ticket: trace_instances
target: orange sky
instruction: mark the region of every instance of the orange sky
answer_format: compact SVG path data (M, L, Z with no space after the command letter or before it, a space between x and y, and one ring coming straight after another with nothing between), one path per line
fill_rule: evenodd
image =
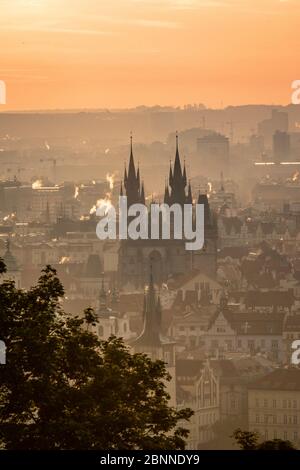
M289 103L291 98L291 81L300 78L300 0L91 0L0 0L0 79L6 81L7 93L7 105L0 105L0 110L23 109L102 107L129 107L142 104L181 105L188 103L204 102L208 106L219 107L220 105L254 103Z

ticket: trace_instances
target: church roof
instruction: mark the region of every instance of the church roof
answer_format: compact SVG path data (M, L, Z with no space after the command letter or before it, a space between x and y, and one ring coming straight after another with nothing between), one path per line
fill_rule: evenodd
M209 327L210 329L218 317L222 314L236 334L242 336L264 335L271 336L278 336L282 335L285 313L281 312L276 312L269 313L250 311L252 312L238 312L232 311L228 308L224 308L222 311L218 310L211 320Z

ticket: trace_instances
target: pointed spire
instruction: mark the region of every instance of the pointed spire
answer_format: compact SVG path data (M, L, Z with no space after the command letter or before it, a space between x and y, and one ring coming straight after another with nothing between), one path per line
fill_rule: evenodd
M179 157L178 141L178 131L176 131L176 155L174 155Z
M181 204L181 205L185 204L186 200L186 193L185 189L187 180L186 175L186 169L183 174L182 171L179 153L178 144L178 134L176 131L176 149L175 160L173 170L170 167L169 183L171 188L170 197L170 204L177 203Z
M130 135L130 155L128 173L128 179L132 181L134 179L136 179L136 173L133 154L132 135L132 132Z
M187 181L186 170L185 161L184 159L184 163L183 178L183 182L186 187Z
M123 196L123 184L121 180L120 192L120 196Z
M176 130L176 150L175 159L173 176L175 181L180 178L181 180L182 176L182 172L180 159L178 145L178 133Z
M133 342L134 345L153 346L159 346L161 343L160 331L161 325L161 309L160 300L156 298L152 269L152 265L150 265L150 269L149 284L147 291L144 296L144 300L143 315L144 323L143 330L139 337Z
M141 190L141 194L140 199L141 199L141 203L145 205L145 194L144 187L144 183L142 182Z
M173 175L172 170L171 161L170 159L170 163L169 176L169 184L171 188L173 185Z
M127 174L126 163L124 160L124 185L126 189L128 177Z
M104 278L102 278L102 283L99 295L99 305L100 311L106 308L107 304L107 296L104 284Z
M137 181L138 189L140 189L140 173L139 166L138 166L136 178L137 178Z
M164 201L165 204L169 204L170 200L169 188L167 184L165 186Z
M193 200L192 193L191 184L189 181L188 189L187 202L188 204L192 204Z
M133 139L132 132L130 132L130 157L133 157Z

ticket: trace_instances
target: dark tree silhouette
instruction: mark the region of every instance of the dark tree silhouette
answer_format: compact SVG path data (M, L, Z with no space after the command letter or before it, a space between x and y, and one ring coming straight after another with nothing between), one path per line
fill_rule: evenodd
M36 286L27 291L17 289L12 281L6 281L0 285L0 334L6 345L7 364L0 366L0 445L7 449L184 449L188 431L179 425L179 421L188 420L192 413L188 408L179 411L169 406L165 383L169 378L163 361L152 361L145 354L132 354L120 338L113 337L103 343L87 327L97 321L92 309L86 310L82 318L68 316L62 309L60 300L65 293L54 269L47 265Z

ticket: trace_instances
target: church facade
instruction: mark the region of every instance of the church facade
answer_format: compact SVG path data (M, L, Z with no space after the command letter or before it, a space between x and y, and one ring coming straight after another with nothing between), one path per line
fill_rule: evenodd
M127 285L135 289L143 288L149 278L150 265L157 284L161 284L172 278L182 275L192 270L199 270L212 278L216 277L217 233L217 226L215 214L210 209L207 194L198 194L197 203L204 205L204 236L205 240L204 247L200 250L185 250L186 239L174 239L171 232L171 239L155 239L121 240L119 252L119 264L118 269L120 286L125 288ZM174 165L170 166L168 182L165 187L164 202L170 207L174 204L178 204L183 208L184 204L194 204L191 185L187 180L186 167L181 163L178 145L178 138L176 134L176 149ZM124 179L121 185L121 195L126 195L128 206L137 203L145 204L145 190L140 178L140 171L135 166L131 138L130 154L128 172L125 167Z

